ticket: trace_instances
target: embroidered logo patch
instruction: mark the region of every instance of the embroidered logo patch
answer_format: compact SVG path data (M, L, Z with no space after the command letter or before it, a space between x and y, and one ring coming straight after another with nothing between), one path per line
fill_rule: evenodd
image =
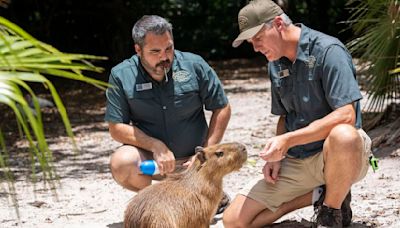
M313 68L315 64L316 60L315 56L311 55L310 55L307 62L307 65L309 69Z
M239 16L238 21L240 30L241 30L247 27L248 25L248 18L244 16Z
M189 81L190 77L189 78L190 73L186 71L183 70L174 72L173 73L172 77L174 81L179 82L185 82Z

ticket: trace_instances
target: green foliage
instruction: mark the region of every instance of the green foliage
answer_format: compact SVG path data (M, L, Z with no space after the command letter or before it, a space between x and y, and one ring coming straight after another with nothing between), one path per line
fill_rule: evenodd
M349 30L345 30L346 25L340 23L348 18L348 12L344 6L348 0L320 1L322 0L301 0L299 1L288 1L289 5L288 14L294 22L300 22L312 28L336 37L343 41L348 40L351 35Z
M398 61L400 46L399 40L400 34L400 3L396 0L351 0L349 3L352 15L348 21L351 25L357 38L348 43L349 48L355 55L359 55L362 61L370 66L369 69L367 89L371 99L369 109L380 111L387 106L385 102L394 100L399 98L400 82L399 74L400 70Z
M82 70L100 72L104 69L92 65L88 60L98 60L106 58L89 55L63 53L52 47L34 38L19 27L2 17L0 17L0 106L5 105L13 111L17 122L30 147L30 156L32 160L32 165L31 167L33 175L36 173L36 165L38 162L44 183L51 182L55 177L55 173L52 164L52 154L48 147L43 128L43 124L38 100L33 90L29 84L36 83L40 83L48 89L58 110L67 131L67 135L71 137L73 145L75 144L69 120L64 106L55 88L52 83L47 77L52 76L61 77L73 80L77 80L92 84L102 89L106 88L107 83L84 76L81 72ZM0 127L0 170L5 174L7 179L12 181L12 175L9 171L7 161L9 157L6 145L6 141ZM29 94L33 102L33 109L29 104L23 94ZM12 191L13 188L8 188Z
M87 0L83 1L71 0L56 1L52 0L26 0L22 1L12 1L9 9L4 10L4 14L23 27L40 40L50 42L61 49L77 52L91 53L109 56L111 61L109 66L114 65L124 59L129 57L134 53L131 35L131 30L135 21L145 14L156 14L167 18L174 25L174 36L177 49L198 53L207 59L222 59L255 56L250 45L246 44L242 45L238 48L232 48L231 44L238 34L237 14L242 7L247 4L248 0L205 0L201 1L189 0L116 0L112 1L106 0ZM302 0L294 1L286 0L289 4L287 14L296 22L302 22L308 26L331 35L337 36L345 42L351 34L338 32L346 27L338 22L347 19L347 12L344 8L346 0L325 1L317 0Z
M171 0L166 3L162 3L161 8L166 10L167 14L165 16L174 24L174 35L176 42L177 48L188 51L199 53L207 58L214 57L219 57L226 56L232 49L231 44L234 38L233 37L238 34L237 19L237 14L241 6L241 1L213 0L204 1L186 0Z

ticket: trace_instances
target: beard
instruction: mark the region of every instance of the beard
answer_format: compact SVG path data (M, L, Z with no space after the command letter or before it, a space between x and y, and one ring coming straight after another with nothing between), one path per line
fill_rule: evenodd
M163 61L161 61L154 66L150 65L150 63L143 57L145 56L140 56L140 59L142 64L145 69L150 75L152 78L158 81L162 80L166 74L167 73L169 72L172 67L172 60L168 59Z

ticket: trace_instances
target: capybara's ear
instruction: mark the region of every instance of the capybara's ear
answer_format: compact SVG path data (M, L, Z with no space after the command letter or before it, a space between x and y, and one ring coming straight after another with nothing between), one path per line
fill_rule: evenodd
M195 149L197 160L198 158L202 165L206 160L205 154L204 152L204 148L199 146L198 145Z
M204 148L200 146L196 146L195 149L195 153L201 152L205 149Z

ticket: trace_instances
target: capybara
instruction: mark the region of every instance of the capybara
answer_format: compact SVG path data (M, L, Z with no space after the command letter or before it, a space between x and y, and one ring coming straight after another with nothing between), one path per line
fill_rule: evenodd
M210 146L205 148L197 147L192 165L186 170L181 173L168 175L165 180L145 188L132 198L125 211L124 228L196 228L209 227L211 221L216 211L223 194L222 183L225 175L235 170L239 170L247 158L247 152L244 144L234 143L228 143Z

